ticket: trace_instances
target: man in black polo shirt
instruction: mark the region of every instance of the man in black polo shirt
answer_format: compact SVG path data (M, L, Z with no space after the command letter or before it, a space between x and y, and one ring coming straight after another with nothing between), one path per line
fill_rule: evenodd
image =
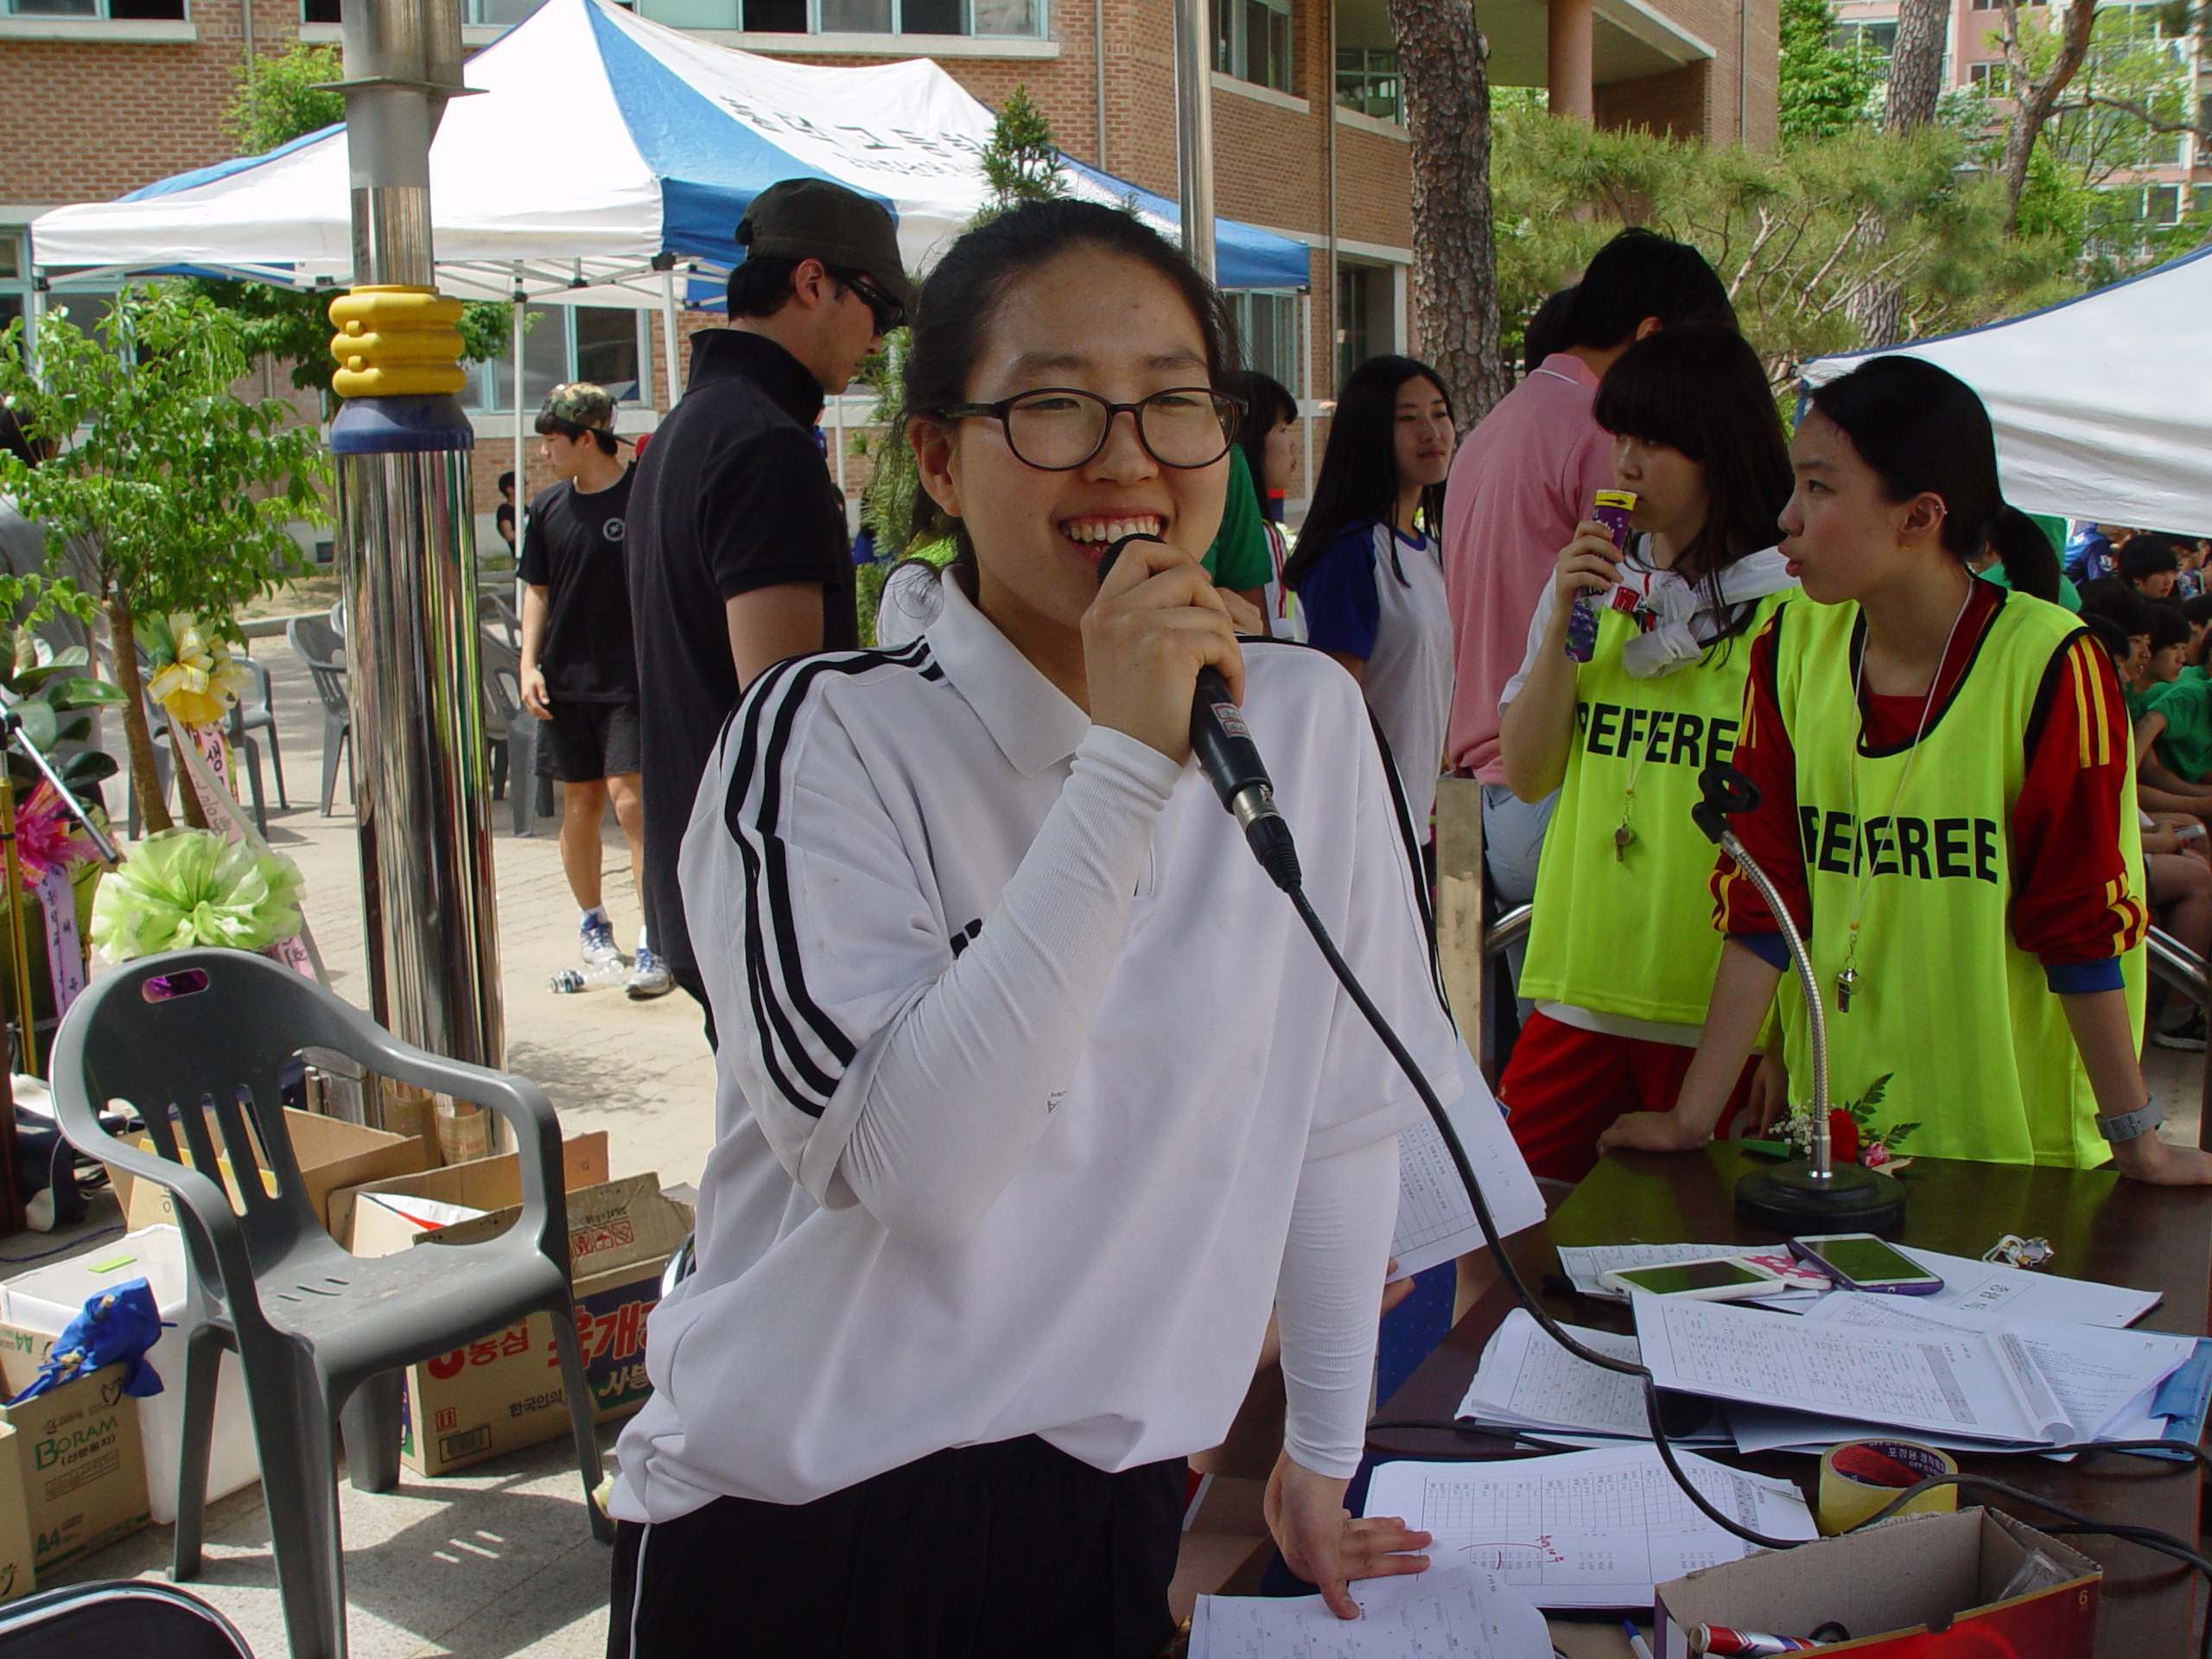
M755 196L736 232L747 254L728 279L729 327L694 334L690 384L636 467L628 521L628 572L637 648L643 739L645 905L653 941L680 984L706 1007L678 888L677 858L699 781L719 733L745 685L769 665L793 654L858 645L854 582L842 508L815 432L825 395L842 392L882 334L897 326L912 301L887 208L827 180L782 181Z

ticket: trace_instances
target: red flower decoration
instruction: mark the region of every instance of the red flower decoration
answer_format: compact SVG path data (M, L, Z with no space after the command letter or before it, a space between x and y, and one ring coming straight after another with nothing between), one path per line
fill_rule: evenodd
M1845 1109L1832 1108L1828 1116L1833 1163L1856 1162L1859 1155L1860 1140L1859 1126Z

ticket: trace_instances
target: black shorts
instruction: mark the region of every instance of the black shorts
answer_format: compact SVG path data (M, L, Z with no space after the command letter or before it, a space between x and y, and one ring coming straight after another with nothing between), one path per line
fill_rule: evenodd
M639 709L635 702L592 702L557 700L551 702L552 720L539 723L538 772L566 783L586 783L641 772Z
M813 1502L790 1507L726 1497L668 1523L619 1525L614 1556L607 1652L612 1659L1154 1659L1174 1634L1166 1599L1179 1545L1188 1466L1179 1459L1108 1475L1029 1437L938 1452Z

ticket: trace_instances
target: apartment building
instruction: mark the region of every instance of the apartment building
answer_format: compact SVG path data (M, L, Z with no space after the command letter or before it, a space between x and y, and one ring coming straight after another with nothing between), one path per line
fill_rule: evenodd
M1213 109L1217 211L1298 239L1311 250L1306 289L1236 296L1250 359L1307 399L1326 399L1344 371L1373 353L1419 347L1411 283L1410 156L1386 0L1212 0ZM29 283L29 219L49 206L111 197L230 154L219 124L240 54L338 38L337 0L0 0L0 323L25 308ZM723 45L820 64L863 64L927 54L994 107L1018 84L1029 88L1069 154L1170 197L1176 193L1172 6L1167 0L633 0L641 15ZM1480 11L1497 85L1547 86L1554 110L1726 142L1770 143L1775 130L1776 0L1486 0ZM526 410L556 380L580 377L629 388L640 426L669 404L651 313L550 307L524 340L522 395ZM467 396L493 441L512 429L512 365L479 368ZM537 0L467 0L466 43L480 47L528 15ZM102 296L57 289L50 302L80 317L95 314Z
M2126 59L2139 73L2156 61L2164 67L2164 83L2179 96L2177 111L2200 126L2212 126L2212 36L2201 29L2199 10L2157 0L2103 0L2098 6L2088 68L2077 89ZM2113 142L2100 146L2103 189L2122 199L2116 219L2153 228L2175 226L2195 207L2212 206L2212 146L2186 133L2150 133L2107 114ZM1960 0L1951 10L1942 85L1957 92L1979 88L1989 96L2000 118L2008 103L2010 77L1997 38L2004 25L2000 0ZM1837 0L1837 43L1858 49L1883 73L1894 47L1898 9L1895 0ZM2023 27L2056 29L2063 23L2066 9L2045 0L2021 0Z

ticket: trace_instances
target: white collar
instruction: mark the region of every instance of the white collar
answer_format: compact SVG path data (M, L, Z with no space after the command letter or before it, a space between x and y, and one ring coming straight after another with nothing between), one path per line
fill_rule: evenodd
M923 632L932 655L955 688L973 709L1011 765L1024 776L1034 776L1066 760L1081 743L1090 726L1089 716L1055 686L976 607L949 569L939 576L942 603L938 614Z

